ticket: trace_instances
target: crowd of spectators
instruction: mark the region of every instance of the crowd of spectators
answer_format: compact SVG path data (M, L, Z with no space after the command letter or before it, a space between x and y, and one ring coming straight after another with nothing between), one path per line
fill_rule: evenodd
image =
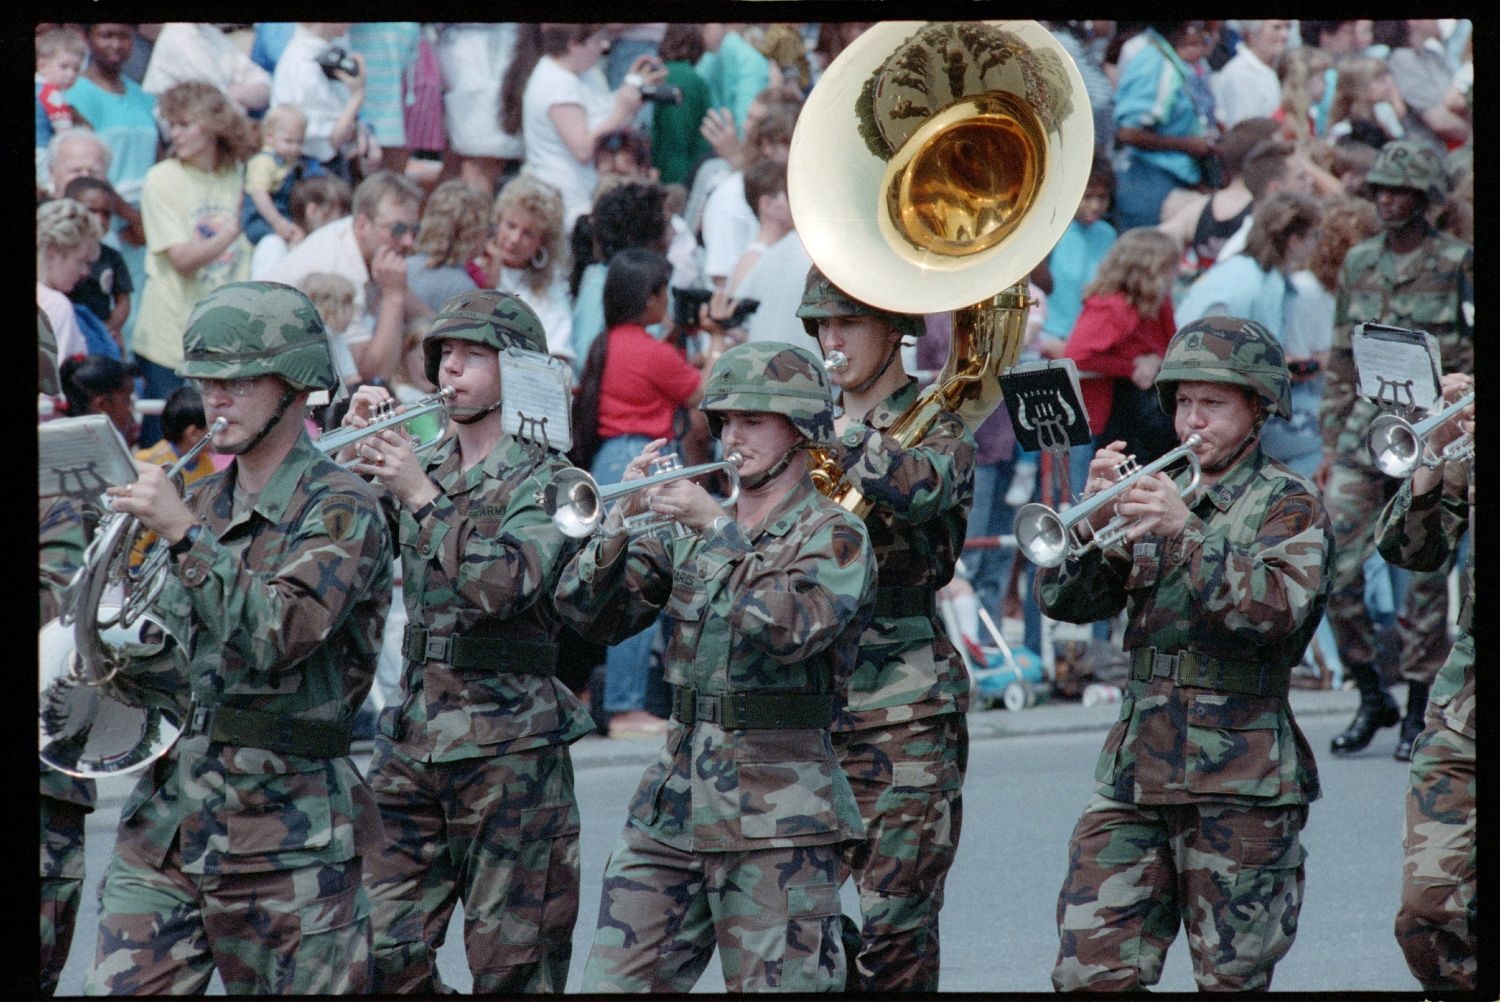
M517 292L546 322L549 350L582 376L599 335L627 350L647 328L684 356L647 429L611 424L613 437L655 437L661 412L691 400L686 374L734 340L798 337L793 311L809 261L787 206L785 165L803 97L866 23L564 24L303 22L299 23L38 24L36 38L37 301L57 333L61 355L103 355L130 367L141 399L164 399L179 385L180 333L191 305L219 283L254 277L294 283L323 302L347 383L382 381L415 394L423 381L406 363L407 349L443 298L471 287ZM1095 126L1093 171L1071 227L1031 278L1041 306L1027 355L1077 361L1094 430L1149 445L1152 428L1132 427L1167 336L1194 315L1224 309L1262 319L1298 362L1295 418L1266 433L1269 450L1297 466L1316 465L1316 410L1342 253L1379 230L1363 175L1386 142L1414 139L1445 158L1450 198L1432 209L1432 221L1472 244L1472 25L1467 20L1046 22L1078 66ZM669 304L654 325L610 315L609 278L616 255L650 253L669 261L668 299L699 289L709 301L684 311ZM984 504L1012 508L1042 495L1036 460L1000 436L1007 454L990 458L1008 481L989 485ZM691 441L693 420L679 414L671 436ZM141 447L163 434L151 417L139 430ZM979 526L1009 524L986 509L971 516Z

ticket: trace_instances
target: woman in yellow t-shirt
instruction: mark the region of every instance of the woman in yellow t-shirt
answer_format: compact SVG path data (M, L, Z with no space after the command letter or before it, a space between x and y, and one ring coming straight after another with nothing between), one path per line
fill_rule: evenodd
M141 201L147 248L146 277L132 343L149 398L164 398L181 382L174 373L182 361L181 336L195 302L221 284L250 278L251 246L240 231L244 161L258 149L255 128L222 92L203 82L187 82L172 87L159 98L158 111L169 126L170 154L146 173ZM142 424L141 444L148 447L161 437L160 421L148 417Z

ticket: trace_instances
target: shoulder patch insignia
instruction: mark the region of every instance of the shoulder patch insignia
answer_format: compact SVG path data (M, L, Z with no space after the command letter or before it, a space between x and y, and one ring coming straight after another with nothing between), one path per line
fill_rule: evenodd
M834 559L839 567L843 568L858 560L863 550L862 542L859 531L851 526L841 525L834 528L833 533L832 548Z
M346 496L336 496L325 501L322 506L322 516L324 527L331 539L342 540L351 538L358 520L358 510L353 500Z

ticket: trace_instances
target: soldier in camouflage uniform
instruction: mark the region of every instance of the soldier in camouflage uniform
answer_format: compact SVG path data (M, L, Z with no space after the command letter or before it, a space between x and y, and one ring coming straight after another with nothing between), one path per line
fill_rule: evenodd
M568 745L594 728L574 694L556 678L559 621L550 596L572 547L542 508L537 497L568 464L562 456L514 438L502 429L500 358L506 348L546 355L543 325L527 305L510 293L478 290L450 297L422 341L428 380L457 391L448 408L454 432L428 456L418 457L403 431L387 429L349 448L355 470L374 477L393 501L407 615L400 693L381 714L370 776L389 841L367 860L365 879L374 907L377 991L433 993L441 989L436 960L456 902L463 901L467 955L476 993L563 992L579 898L579 817ZM355 392L346 423L363 427L389 392L369 385Z
M830 375L844 407L831 453L850 485L874 503L865 520L876 555L879 579L874 618L861 641L859 664L850 682L847 707L835 722L835 746L857 796L867 837L845 855L858 887L862 917L857 962L851 965L850 989L937 991L940 971L939 922L946 877L955 855L962 823L961 789L968 756L967 714L970 682L962 657L949 641L937 617L935 592L950 580L963 545L973 494L976 441L958 416L943 412L918 442L904 445L886 432L919 395L916 380L906 374L900 353L901 339L926 333L922 317L883 311L855 299L832 284L816 266L810 269L798 314L826 357L837 350L848 360Z
M368 991L372 969L369 904L361 883L362 857L381 843L380 821L369 790L348 754L353 719L370 689L391 589L392 548L376 496L363 481L332 463L307 437L303 416L310 391L338 385L325 330L312 303L296 289L274 283L247 282L222 285L198 303L187 322L181 375L197 383L208 419L228 419L213 447L236 457L225 470L200 482L184 502L159 466L137 461L138 481L109 491L114 509L132 514L169 544L169 575L155 609L183 647L187 677L137 679L158 690L174 688L186 723L176 744L144 773L121 812L116 848L100 887L98 952L85 989L92 994L202 993L216 967L228 993L356 993Z
M568 566L558 590L559 607L569 622L592 639L612 642L650 625L664 608L669 626L665 674L673 689L673 723L663 753L647 772L631 804L625 830L606 866L598 923L582 991L689 991L718 947L728 990L828 991L844 984L846 959L840 935L839 874L841 848L863 834L855 799L833 750L829 730L868 618L874 591L873 554L861 522L813 489L803 450L832 440L833 414L826 373L809 351L778 342L758 342L726 351L709 374L701 406L727 454L742 454L737 514L731 518L700 486L683 479L652 489L651 509L694 532L685 538L627 535L620 518L643 506L642 492L628 496L612 509L603 528ZM640 477L665 441L658 438L627 469L626 480Z
M1426 992L1475 991L1477 966L1475 685L1473 624L1475 555L1471 537L1464 573L1463 605L1458 617L1459 633L1434 682L1424 730L1414 746L1406 806L1404 875L1395 933L1409 967ZM1381 516L1375 535L1378 550L1391 564L1416 570L1434 570L1446 565L1474 520L1473 458L1417 470L1399 489ZM1438 453L1461 433L1460 422L1452 420L1434 430L1427 442ZM1452 401L1471 389L1469 378L1458 373L1443 378L1447 397Z
M1422 727L1428 687L1448 650L1446 572L1441 568L1411 574L1398 624L1401 647L1400 673L1409 686L1405 717L1385 688L1376 657L1373 626L1364 599L1363 563L1371 553L1374 519L1399 485L1373 466L1365 446L1368 427L1379 409L1372 400L1358 396L1350 340L1355 324L1371 321L1426 331L1437 337L1444 372L1473 372L1473 255L1471 246L1430 226L1425 211L1444 200L1444 175L1438 156L1420 144L1405 141L1386 144L1367 176L1386 232L1352 247L1345 260L1338 287L1334 326L1320 417L1325 454L1317 476L1338 540L1335 583L1327 611L1342 663L1359 688L1362 700L1353 722L1331 742L1334 753L1354 753L1367 746L1379 728L1402 723L1394 757L1406 760Z
M1310 802L1320 795L1314 758L1286 700L1291 670L1300 662L1325 606L1333 560L1331 528L1312 484L1262 453L1259 432L1268 415L1290 416L1290 380L1278 341L1257 322L1212 315L1182 328L1169 345L1156 380L1158 394L1182 441L1200 435L1201 490L1185 502L1166 473L1140 479L1091 519L1095 530L1117 512L1132 523L1125 542L1070 555L1063 565L1038 574L1043 610L1057 619L1085 624L1127 609L1125 644L1133 671L1096 767L1096 789L1070 839L1068 872L1056 907L1061 947L1051 980L1058 990L1133 991L1155 984L1180 923L1186 927L1197 983L1203 991L1269 988L1274 966L1292 944L1302 897L1305 854L1299 836ZM1091 461L1087 497L1114 481L1125 443L1115 441Z

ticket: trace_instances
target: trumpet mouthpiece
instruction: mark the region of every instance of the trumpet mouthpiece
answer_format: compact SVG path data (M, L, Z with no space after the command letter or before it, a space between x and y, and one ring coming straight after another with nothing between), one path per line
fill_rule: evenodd
M737 452L729 453L725 458L725 461L737 468L743 463L743 455Z
M830 372L838 372L842 371L848 367L849 362L845 354L837 350L829 351L824 360L825 368Z

